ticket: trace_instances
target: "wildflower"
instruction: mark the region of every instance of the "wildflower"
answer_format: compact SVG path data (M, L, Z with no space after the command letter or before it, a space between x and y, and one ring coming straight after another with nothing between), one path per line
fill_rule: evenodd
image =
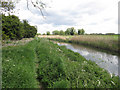
M100 84L100 81L98 79L97 82L98 80L98 85L97 86L101 85Z
M111 76L112 79L112 74L110 74Z
M80 70L84 72L85 70L84 69Z
M112 81L111 81L114 86L116 84Z
M85 60L84 63L87 63Z
M8 61L10 60L5 60Z

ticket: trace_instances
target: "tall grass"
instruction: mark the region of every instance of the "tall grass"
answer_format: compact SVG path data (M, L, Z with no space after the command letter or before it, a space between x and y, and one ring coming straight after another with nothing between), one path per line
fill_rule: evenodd
M78 44L82 44L87 45L98 48L112 51L117 52L118 52L118 37L113 35L79 35L81 36L77 36L70 39L70 41Z
M63 46L59 46L48 41L49 40L42 39L40 40L38 40L38 45L36 49L37 57L38 55L39 67L38 74L39 80L42 84L44 87L53 88L102 88L117 88L119 84L118 83L118 77L117 77L113 75L112 76L105 70L101 68L94 62L90 61L87 60L78 53L76 53L70 50Z
M14 46L4 47L2 51L2 72L3 70L2 75L2 88L38 88L38 83L36 79L37 77L36 71L36 67L34 66L36 66L35 61L36 61L35 57L35 53L34 51L35 45L36 45L34 41L30 42L30 43L23 46L24 45Z
M80 35L78 36L79 35L69 38L64 39L60 38L54 38L56 37L52 38L48 38L51 40L53 40L63 42L68 42L78 44L84 45L98 49L102 49L100 50L105 51L112 53L118 54L118 56L120 52L119 43L120 45L120 40L117 38L120 36L116 35Z
M68 49L64 46L57 46L59 45L53 43L46 39L34 39L36 40L32 41L25 45L14 46L4 47L3 50L3 58L2 62L3 66L2 65L3 72L3 76L2 80L3 88L38 88L39 82L43 89L44 88L118 88L119 85L118 80L119 80L118 76L111 75L105 70L101 68L94 62L90 61L87 60L78 53L76 53Z

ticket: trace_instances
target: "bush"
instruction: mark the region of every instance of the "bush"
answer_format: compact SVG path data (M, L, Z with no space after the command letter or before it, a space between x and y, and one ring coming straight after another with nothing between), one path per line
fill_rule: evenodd
M22 39L23 38L23 34L24 30L22 28L22 24L17 16L13 15L9 16L2 15L2 33L3 39L7 39L6 36L10 38L11 40L16 39Z
M35 37L35 36L37 32L37 30L35 26L33 26L29 25L27 21L25 20L23 20L23 24L18 17L14 15L12 15L6 16L2 14L2 34L3 40L9 39L14 40L19 40L23 38L28 38Z

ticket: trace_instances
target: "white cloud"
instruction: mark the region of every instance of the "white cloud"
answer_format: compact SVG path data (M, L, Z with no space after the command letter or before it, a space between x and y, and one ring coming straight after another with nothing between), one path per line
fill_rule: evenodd
M44 33L47 31L52 31L57 29L58 30L65 30L70 27L75 27L76 29L80 28L84 28L87 34L88 33L105 33L109 32L118 33L118 24L117 26L118 18L118 1L120 0L45 0L48 6L52 7L50 8L46 8L46 12L44 12L44 14L46 17L46 19L44 19L38 9L36 9L31 5L29 5L30 10L28 10L26 5L26 1L22 0L21 0L20 4L19 2L17 8L20 8L19 12L20 13L15 15L18 15L23 21L23 19L27 19L32 25L37 25L38 27L38 32L40 33Z

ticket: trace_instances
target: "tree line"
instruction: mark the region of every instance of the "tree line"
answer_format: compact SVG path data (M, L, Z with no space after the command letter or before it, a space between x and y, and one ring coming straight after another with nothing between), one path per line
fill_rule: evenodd
M3 13L2 16L2 39L4 40L8 39L13 40L19 40L23 38L31 38L35 36L37 32L37 27L33 26L30 25L27 20L20 21L20 20L17 16L13 15L11 15L5 16Z
M66 31L60 30L55 30L51 33L54 35L84 35L85 34L85 30L83 29L78 29L78 33L74 27L70 27L72 28L67 28ZM48 31L47 30L46 35L50 35L50 32ZM42 34L45 35L45 34L46 33Z

